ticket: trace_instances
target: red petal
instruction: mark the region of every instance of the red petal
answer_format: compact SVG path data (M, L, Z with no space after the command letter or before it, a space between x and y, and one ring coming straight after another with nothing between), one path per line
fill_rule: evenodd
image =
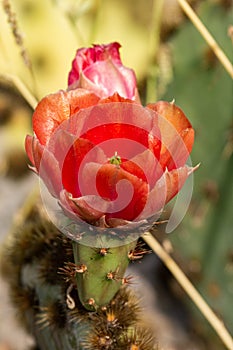
M75 143L76 137L65 130L64 130L59 126L53 134L49 140L49 142L47 146L46 146L50 152L54 154L55 158L57 159L59 163L61 169L63 166L64 160L73 144ZM62 125L66 123L64 121L64 123Z
M161 101L154 104L149 104L147 107L157 112L159 116L158 121L158 125L161 132L162 144L160 162L163 168L167 167L169 170L180 167L184 165L191 151L194 139L194 131L189 121L186 117L182 110L174 104L163 101Z
M113 156L116 151L121 158L129 159L149 148L154 153L156 158L159 158L160 150L160 134L158 128L155 133L156 126L153 126L154 119L153 117L154 113L144 108L140 105L135 103L110 103L108 102L89 109L84 109L70 119L69 130L78 137L84 138L101 147L109 158ZM80 125L82 126L82 130L80 130Z
M157 182L153 190L149 193L147 202L145 208L143 212L138 219L144 219L149 217L158 213L163 209L164 205L170 201L180 190L184 184L187 178L196 168L192 168L185 166L178 169L173 170L169 172L165 172L161 178Z
M25 149L30 161L34 166L35 164L33 154L32 146L33 138L32 136L28 135L27 135L25 139Z
M137 177L150 185L150 187L153 187L157 179L156 176L156 168L158 174L158 170L157 167L159 166L158 161L150 150L146 150L127 161L122 162L120 165L121 168L133 175L137 176Z
M107 124L103 126L96 127L92 129L88 132L83 135L83 138L90 140L93 143L97 145L100 144L101 148L105 151L106 155L110 158L117 152L122 158L129 159L133 157L137 154L142 152L148 148L148 132L136 126L132 125L120 124L113 123L111 124Z
M52 134L57 127L65 120L69 118L72 114L76 112L81 108L88 107L98 102L99 98L93 94L85 90L81 89L66 91L60 91L54 94L49 95L45 97L39 102L33 115L33 129L39 140L41 144L45 145Z
M40 164L42 155L44 150L44 146L40 145L40 144L37 138L27 135L25 141L25 148L28 156L31 162L35 167L37 172L39 171Z
M36 137L27 136L25 141L25 145L27 153L33 165L35 165L35 170L44 182L47 187L49 191L54 197L58 197L60 191L62 187L61 184L61 174L58 163L53 154L48 151L49 150L40 144Z
M106 157L102 151L102 150L94 146L90 141L82 139L77 139L73 144L69 150L64 160L62 171L62 180L64 188L69 192L75 197L77 198L83 195L80 189L83 181L87 181L82 176L82 170L86 163L91 161L95 161L100 163L104 163L107 161Z
M110 209L106 216L107 219L112 217L117 218L128 220L133 220L140 214L144 207L147 199L148 191L148 185L143 181L125 171L119 167L115 165L109 164L105 164L99 168L95 179L96 187L98 191L100 196L110 201Z
M81 196L94 195L99 196L99 193L97 188L96 181L97 174L99 170L102 166L103 164L93 161L85 164L82 170L82 174L79 179L81 181L79 181Z
M183 186L189 174L189 169L191 169L187 166L184 166L184 167L170 171L165 173L166 189L166 203L168 203L180 190Z

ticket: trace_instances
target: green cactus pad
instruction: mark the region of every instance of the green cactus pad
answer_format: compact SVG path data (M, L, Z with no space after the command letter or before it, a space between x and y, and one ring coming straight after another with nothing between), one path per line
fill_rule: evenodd
M94 310L100 306L103 306L109 303L124 282L123 277L130 260L128 257L129 252L135 248L137 241L134 241L128 244L109 248L95 248L73 242L73 248L75 263L79 266L81 265L86 267L85 271L76 272L77 287L80 300L84 307L89 310Z

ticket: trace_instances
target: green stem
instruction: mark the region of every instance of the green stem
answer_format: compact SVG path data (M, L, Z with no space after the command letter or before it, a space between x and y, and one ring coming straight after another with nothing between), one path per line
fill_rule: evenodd
M120 246L108 248L96 248L87 246L79 243L73 242L73 247L74 259L77 266L76 274L77 286L79 298L84 307L89 310L94 310L100 306L103 306L109 303L117 292L122 284L124 284L124 280L123 278L127 267L129 263L128 253L135 248L137 241L133 241L133 242Z

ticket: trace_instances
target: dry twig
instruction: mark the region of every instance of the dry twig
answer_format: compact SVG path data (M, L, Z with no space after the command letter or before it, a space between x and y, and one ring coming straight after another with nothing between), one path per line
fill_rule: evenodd
M153 235L147 231L142 237L144 240L150 247L158 256L170 271L173 275L177 281L192 300L216 332L227 348L229 350L233 350L233 340L231 336L221 320L218 318L200 294L195 288L180 268L172 258L159 243Z
M177 0L183 10L188 17L194 25L211 48L220 62L228 73L233 80L233 66L223 51L219 46L216 41L210 33L196 14L186 0Z

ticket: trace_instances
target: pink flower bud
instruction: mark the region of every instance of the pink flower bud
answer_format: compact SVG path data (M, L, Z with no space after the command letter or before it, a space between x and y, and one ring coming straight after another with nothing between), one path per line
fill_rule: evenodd
M91 91L101 98L105 98L114 94L114 93L118 93L121 97L133 100L138 99L135 74L133 70L123 66L119 53L120 44L116 42L105 45L95 45L90 48L82 48L78 50L72 64L72 68L68 77L68 83L69 89L83 88Z

